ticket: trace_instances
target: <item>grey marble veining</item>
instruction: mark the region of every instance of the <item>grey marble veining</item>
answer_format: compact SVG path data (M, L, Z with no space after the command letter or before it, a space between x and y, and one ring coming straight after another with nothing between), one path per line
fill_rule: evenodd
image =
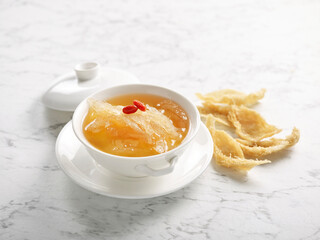
M165 1L61 1L13 1L5 0L0 2L0 101L1 105L0 134L0 239L221 239L320 239L320 143L319 136L320 108L320 2L312 0L302 1L273 0L269 1L243 0L212 1L208 0ZM269 156L273 163L255 168L246 175L239 174L211 164L206 172L186 188L166 196L145 200L120 200L101 196L82 189L69 180L58 167L55 159L54 144L60 130L71 118L71 114L45 109L40 102L41 95L54 78L71 69L75 63L94 59L104 65L126 69L137 75L142 81L171 87L194 99L194 92L205 92L221 88L233 88L249 92L263 87L267 88L267 95L256 108L271 122L282 128L287 134L294 125L301 129L301 140L295 147L280 154Z

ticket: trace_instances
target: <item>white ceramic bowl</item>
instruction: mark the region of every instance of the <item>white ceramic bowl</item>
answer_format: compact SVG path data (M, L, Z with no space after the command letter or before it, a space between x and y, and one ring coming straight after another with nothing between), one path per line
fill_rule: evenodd
M104 168L119 174L132 177L155 176L159 176L167 174L173 171L175 164L184 151L188 148L198 131L200 126L200 115L195 105L182 95L172 90L154 85L140 84L129 84L109 88L102 90L91 95L81 102L76 109L73 115L72 122L74 132L78 139L83 143L90 155L94 158L96 162ZM158 95L172 100L179 104L187 113L190 121L189 132L181 144L177 147L167 152L157 155L142 157L126 157L109 154L101 151L90 144L84 136L82 128L83 122L89 107L87 102L88 98L92 98L104 100L114 97L127 94L138 94L136 93Z

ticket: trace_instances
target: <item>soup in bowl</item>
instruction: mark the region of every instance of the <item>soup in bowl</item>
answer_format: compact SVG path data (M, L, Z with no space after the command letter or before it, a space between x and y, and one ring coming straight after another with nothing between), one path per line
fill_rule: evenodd
M157 86L144 84L128 84L105 89L93 94L80 103L74 113L72 121L74 131L79 140L83 143L89 153L95 160L100 165L104 168L119 174L132 177L153 176L158 176L167 174L173 171L175 164L194 138L200 126L200 115L195 105L182 95L169 89Z

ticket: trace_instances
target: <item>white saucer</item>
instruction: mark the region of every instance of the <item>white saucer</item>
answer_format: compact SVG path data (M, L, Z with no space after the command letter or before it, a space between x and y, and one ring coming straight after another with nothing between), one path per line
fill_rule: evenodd
M118 175L102 168L93 159L87 152L85 148L80 142L74 134L72 127L71 120L62 130L59 135L56 144L56 155L60 166L65 173L76 183L82 187L90 191L107 196L112 197L128 199L139 199L156 197L174 192L182 188L194 180L204 172L211 160L213 152L213 144L211 136L205 125L201 123L199 131L192 144L178 160L173 172L167 175L156 177L149 177L135 178Z

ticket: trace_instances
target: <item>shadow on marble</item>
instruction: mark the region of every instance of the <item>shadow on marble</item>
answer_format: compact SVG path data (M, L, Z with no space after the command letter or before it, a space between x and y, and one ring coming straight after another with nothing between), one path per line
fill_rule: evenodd
M33 130L32 132L32 136L34 139L47 140L55 141L61 130L65 125L67 123L71 120L73 113L71 112L66 112L54 110L48 108L44 106L41 102L41 98L39 96L32 104L26 112L28 115L28 124L29 128Z
M100 236L100 234L120 237L124 237L130 235L130 231L144 224L148 225L164 217L169 215L182 205L182 201L186 200L185 194L186 195L194 190L191 189L197 186L191 184L185 188L173 193L164 196L148 199L132 200L112 198L93 193L84 189L70 181L69 179L66 179L62 187L65 194L63 202L64 201L65 209L67 206L67 211L74 213L73 220L82 226L87 234Z
M294 147L291 149L285 149L279 152L274 153L265 157L265 159L267 159L271 161L271 164L276 164L280 161L284 161L292 159L291 158L291 153L292 155L294 151Z
M213 169L219 173L228 177L235 181L240 182L238 183L243 183L247 182L248 179L247 172L243 171L238 171L224 167L220 166L213 160L211 162Z
M51 109L44 107L44 115L48 124L48 130L52 132L53 133L55 137L57 137L62 129L72 118L73 112L65 112Z
M98 236L111 237L126 237L130 236L130 232L142 225L147 225L157 222L169 216L182 206L185 201L190 202L188 196L197 189L197 184L190 184L185 188L171 194L159 197L148 199L135 200L119 199L103 196L86 190L74 183L58 168L53 168L43 171L39 171L35 174L33 188L34 193L38 198L38 202L32 202L32 206L36 209L45 208L45 210L41 210L40 215L50 215L49 222L60 224L59 231L63 228L66 234L75 232L85 236L100 237ZM53 160L53 155L43 156L42 163L45 165L51 165ZM44 224L37 218L32 218L28 223L32 225ZM40 185L44 187L38 197L37 189ZM68 223L61 223L62 219ZM73 230L69 226L76 226Z

